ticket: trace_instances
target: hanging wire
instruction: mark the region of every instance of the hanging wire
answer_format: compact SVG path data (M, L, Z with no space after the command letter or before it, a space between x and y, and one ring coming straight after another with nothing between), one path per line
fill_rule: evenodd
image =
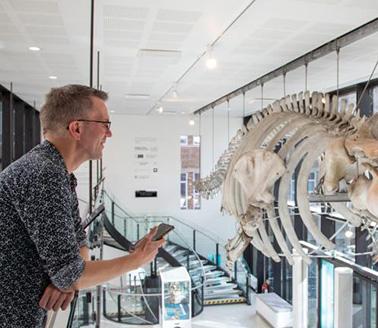
M286 96L286 72L284 72L283 75L283 88L284 96Z
M337 47L336 51L337 57L337 103L339 100L339 80L340 64L340 47Z
M365 93L370 82L373 76L378 65L378 58L373 69L366 84L365 85L365 86L362 92L356 107L356 109L359 108L360 103L363 98L364 94Z
M243 90L243 120L245 116L245 101L246 101L245 97L245 93Z
M309 90L308 89L308 64L306 61L305 66L305 91Z
M202 137L201 133L202 125L202 112L200 112L199 115L198 133L199 135L199 160L198 164L199 168L199 177L200 179L202 174L201 170L202 164L201 158L202 148ZM200 198L201 200L201 195Z
M227 134L228 132L227 139L227 143L231 142L230 141L230 106L229 99L227 99Z
M214 143L215 141L214 134L215 136L214 131L214 126L215 128L214 119L214 115L215 109L216 108L212 107L212 160L213 168L215 168L215 164L214 159L215 158L214 153Z

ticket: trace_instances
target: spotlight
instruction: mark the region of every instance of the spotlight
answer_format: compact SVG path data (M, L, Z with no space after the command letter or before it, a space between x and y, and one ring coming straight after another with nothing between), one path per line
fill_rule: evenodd
M213 57L209 57L206 62L206 65L208 69L215 69L217 66L217 62L215 58Z
M207 56L206 65L208 69L215 69L217 66L217 61L214 57L212 52L212 48L210 45L207 49Z
M34 51L35 52L40 51L40 48L36 46L30 46L29 49L30 51Z
M190 120L189 121L189 125L194 126L195 125L195 121L192 119Z
M157 109L157 110L159 113L163 113L164 109L163 110L163 106L160 105Z
M345 237L349 239L353 238L354 234L350 227L349 227L347 231L345 231Z

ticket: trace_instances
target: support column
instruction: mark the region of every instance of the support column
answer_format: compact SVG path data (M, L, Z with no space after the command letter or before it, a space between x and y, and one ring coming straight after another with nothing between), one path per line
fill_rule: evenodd
M353 306L352 302L353 298L353 271L351 268L343 267L339 267L334 270L335 274L335 289L334 293L335 297L334 310L334 328L352 328L353 318L352 320L353 312Z
M308 267L299 254L293 248L293 280L292 284L293 286L293 297L292 301L293 309L293 328L302 328L308 326ZM307 253L306 249L303 250Z

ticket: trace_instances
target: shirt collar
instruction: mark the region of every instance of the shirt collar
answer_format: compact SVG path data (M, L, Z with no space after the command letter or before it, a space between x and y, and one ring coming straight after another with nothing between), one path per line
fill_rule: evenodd
M74 191L77 185L77 180L74 174L72 173L68 173L66 165L62 156L58 150L50 141L46 140L44 140L41 145L41 148L46 151L53 163L63 168L68 176L70 180L71 189Z

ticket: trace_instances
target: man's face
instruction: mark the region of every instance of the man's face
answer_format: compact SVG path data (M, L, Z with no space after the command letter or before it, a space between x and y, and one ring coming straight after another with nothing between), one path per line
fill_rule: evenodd
M84 121L86 122L80 122L82 126L82 131L80 139L81 146L89 159L94 160L102 158L102 155L106 139L112 136L112 132L106 123L96 122L92 121L98 121L109 122L109 116L107 107L104 101L99 98L95 97L91 97L92 103L92 110L90 111L85 119L93 122Z

